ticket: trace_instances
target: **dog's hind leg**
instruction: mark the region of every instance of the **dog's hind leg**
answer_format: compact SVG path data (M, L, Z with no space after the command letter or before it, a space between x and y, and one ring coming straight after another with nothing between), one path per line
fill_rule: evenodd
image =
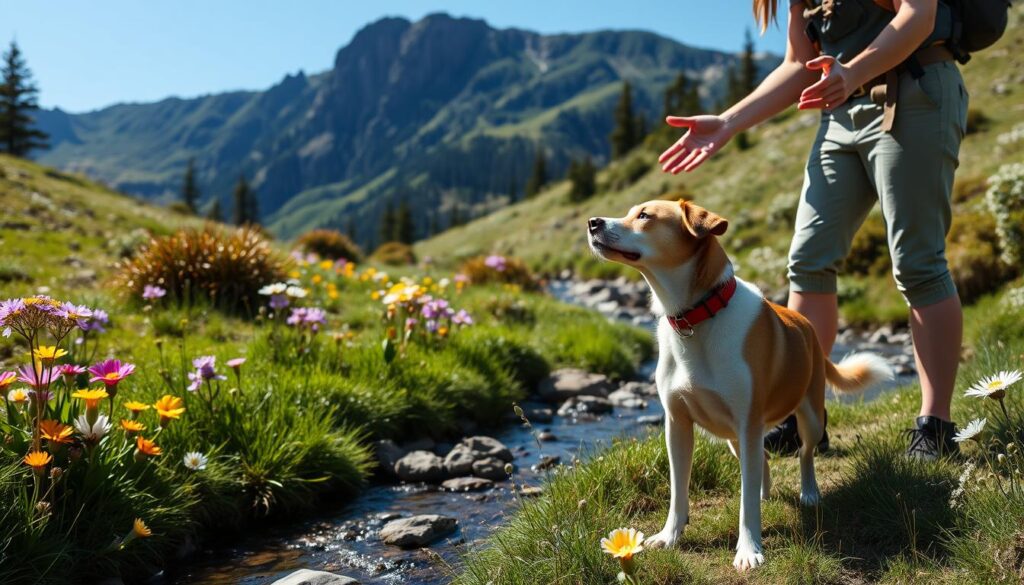
M763 429L759 424L740 429L737 444L741 470L741 500L739 530L736 554L733 565L738 570L743 571L760 566L764 561L762 549L760 496L762 485L762 474L764 466Z
M692 419L677 410L666 409L666 442L670 471L670 503L668 516L663 530L647 539L646 544L653 548L668 548L674 546L688 522L689 508L688 487L692 465L694 445L694 432Z
M800 501L803 506L816 506L820 500L820 494L816 479L814 461L814 452L824 433L824 410L815 408L810 397L805 397L801 402L796 411L798 433L802 443L800 451L801 485Z

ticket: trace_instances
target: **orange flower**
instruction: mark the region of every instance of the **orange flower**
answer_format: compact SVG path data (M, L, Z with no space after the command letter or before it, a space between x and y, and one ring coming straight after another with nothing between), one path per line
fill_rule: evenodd
M154 441L146 439L140 435L136 441L137 450L135 454L136 460L141 460L148 456L154 457L162 454L162 449L156 445Z
M181 398L169 395L164 395L153 405L160 417L160 425L164 427L173 419L178 419L185 410L183 401Z
M43 438L53 443L66 443L71 442L71 437L74 431L73 427L66 425L54 420L44 420L40 422L40 430Z
M33 468L34 472L41 474L46 466L52 461L52 456L47 453L39 451L34 451L29 453L23 458L23 462Z
M143 520L139 518L136 518L133 523L133 534L138 538L145 538L151 536L152 534L151 530L147 527Z
M135 420L122 419L121 424L122 429L130 434L142 431L146 428L144 424Z

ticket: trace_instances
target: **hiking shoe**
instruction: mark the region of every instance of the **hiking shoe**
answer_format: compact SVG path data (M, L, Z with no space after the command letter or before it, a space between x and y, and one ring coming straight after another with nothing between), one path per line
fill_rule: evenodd
M790 415L781 423L769 431L764 438L764 444L766 449L779 455L791 455L796 453L802 444L798 431L796 415ZM829 450L829 439L827 431L827 411L825 411L825 429L822 437L817 447L818 453L823 453Z
M910 444L906 452L907 457L931 461L939 458L959 455L959 445L952 439L956 433L956 427L953 422L945 421L937 417L929 416L921 416L916 419L916 428L906 430L905 434L910 438Z

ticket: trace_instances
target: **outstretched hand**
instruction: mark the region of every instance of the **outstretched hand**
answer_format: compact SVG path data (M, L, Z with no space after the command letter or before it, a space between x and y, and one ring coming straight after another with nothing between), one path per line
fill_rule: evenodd
M733 134L722 117L713 115L699 115L687 117L667 116L666 121L670 126L687 129L683 136L661 154L659 160L663 171L676 174L682 171L688 172L695 169L728 142Z
M797 105L799 109L833 109L843 104L856 87L851 83L848 70L833 57L824 55L809 61L805 65L808 70L821 70L821 78L815 83L804 89L801 94Z

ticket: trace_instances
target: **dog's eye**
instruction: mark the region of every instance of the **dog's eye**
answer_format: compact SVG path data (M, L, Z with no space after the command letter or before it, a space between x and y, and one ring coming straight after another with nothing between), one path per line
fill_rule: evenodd
M638 221L639 220L644 220L649 219L652 217L645 213L645 212L641 211L637 216Z

